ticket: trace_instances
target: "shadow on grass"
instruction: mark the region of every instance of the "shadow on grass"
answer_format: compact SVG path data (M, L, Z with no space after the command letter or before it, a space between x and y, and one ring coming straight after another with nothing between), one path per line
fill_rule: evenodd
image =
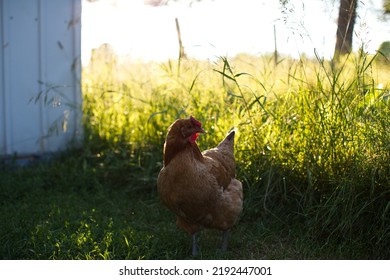
M73 152L44 163L39 163L33 166L14 169L2 169L0 179L1 213L0 222L2 226L0 230L1 254L3 259L193 259L190 255L190 237L176 226L174 215L161 205L155 190L153 175L149 182L132 180L121 187L110 185L114 178L98 170L99 164L93 164L78 152ZM289 220L289 215L275 217L265 211L254 213L250 208L256 207L253 201L247 200L245 206L244 215L232 231L229 251L224 254L218 253L222 235L216 231L206 230L202 232L200 238L201 254L198 259L311 259L366 258L364 244L359 246L353 243L323 242L309 236L304 224ZM118 174L132 173L132 168L123 168ZM246 189L247 198L256 200L250 190Z

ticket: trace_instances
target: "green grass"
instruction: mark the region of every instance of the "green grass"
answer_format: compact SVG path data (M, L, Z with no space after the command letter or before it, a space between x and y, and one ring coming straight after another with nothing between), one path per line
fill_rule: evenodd
M3 259L190 259L190 237L176 227L174 215L161 205L153 187L153 178L141 189L134 189L132 183L113 189L110 179L106 177L103 170L98 170L96 163L75 152L51 160L50 164L44 163L21 169L6 169L1 171L1 214L0 221L2 225L0 229L1 242L0 253ZM221 236L219 232L207 230L200 235L201 259L283 259L360 257L346 245L324 244L320 242L308 240L303 225L292 225L285 221L281 221L265 214L255 218L246 213L232 232L229 253L221 254L216 250L220 247ZM246 201L245 208L252 207ZM341 252L333 252L334 248L338 248ZM126 172L131 173L131 167Z
M221 254L216 250L220 245L220 233L207 230L202 233L200 241L202 254L198 258L210 259L389 259L390 231L390 145L389 66L376 62L374 57L361 53L344 58L336 64L321 60L294 60L286 58L274 66L272 57L253 57L242 55L229 59L221 58L214 63L190 60L157 64L110 64L95 62L94 67L84 69L82 84L85 138L82 148L72 150L49 161L24 168L0 166L0 243L0 255L6 259L190 259L190 238L176 226L174 215L161 205L156 190L156 177L162 165L162 147L167 128L174 119L191 115L202 121L207 132L197 140L202 149L213 147L233 127L239 128L236 142L237 176L244 184L244 211L231 236L229 253Z

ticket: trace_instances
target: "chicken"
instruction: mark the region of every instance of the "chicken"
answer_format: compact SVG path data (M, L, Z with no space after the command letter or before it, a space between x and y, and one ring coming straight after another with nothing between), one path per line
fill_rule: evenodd
M197 233L204 228L209 228L223 231L222 251L227 251L229 231L237 220L242 210L243 202L243 191L241 182L235 178L234 139L235 131L231 131L217 147L201 153L196 143L199 133L204 133L201 122L192 117L185 119L178 119L169 127L164 146L163 157L163 167L158 175L157 186L158 192L162 201L177 217L177 225L183 229L192 236L192 252L194 256L198 254L197 239Z

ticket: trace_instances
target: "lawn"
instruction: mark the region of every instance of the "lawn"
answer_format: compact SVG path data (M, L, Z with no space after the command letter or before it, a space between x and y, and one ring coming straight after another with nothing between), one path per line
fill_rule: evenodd
M190 237L185 233L176 227L174 216L160 204L155 188L155 177L148 181L127 179L125 174L131 174L131 167L121 169L123 186L114 186L113 179L98 168L99 164L93 160L86 158L78 152L74 151L53 159L48 163L38 163L26 168L18 169L3 169L0 174L1 194L1 226L0 230L1 244L0 254L3 259L191 259L190 250ZM197 258L208 259L272 259L365 258L365 251L357 250L354 244L336 244L310 239L304 224L293 224L265 212L255 218L249 214L245 214L252 205L246 202L244 215L232 232L229 251L225 254L218 253L221 240L220 232L205 230L200 237L201 255Z
M176 227L174 215L161 205L156 190L156 178L162 163L162 147L167 127L175 118L193 115L202 122L207 132L197 140L202 149L213 147L232 126L238 128L236 145L237 175L244 185L244 211L231 236L229 252L222 254L217 251L221 241L220 232L206 230L200 235L201 259L389 259L390 231L390 148L389 67L384 63L376 63L375 57L360 53L342 59L337 65L318 59L283 59L275 65L271 56L253 57L242 55L232 58L221 58L213 62L189 60L144 64L106 62L101 58L83 72L83 104L85 135L82 145L42 161L36 161L26 167L18 167L11 164L0 164L0 243L0 254L3 259L190 259L190 237Z

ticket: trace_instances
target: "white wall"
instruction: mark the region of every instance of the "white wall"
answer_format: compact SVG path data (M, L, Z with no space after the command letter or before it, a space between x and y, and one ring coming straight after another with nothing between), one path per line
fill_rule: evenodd
M57 151L65 148L70 141L81 137L81 97L80 80L81 66L80 62L81 46L80 34L81 0L0 0L0 155L25 154L38 154Z

